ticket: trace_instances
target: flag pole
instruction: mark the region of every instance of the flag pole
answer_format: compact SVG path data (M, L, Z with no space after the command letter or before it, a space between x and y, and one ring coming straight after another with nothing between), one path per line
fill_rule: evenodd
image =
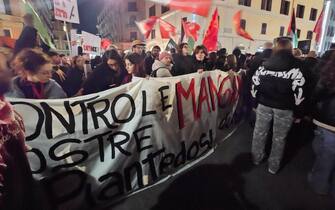
M69 55L73 56L70 54L72 54L70 41L68 32L66 22L65 20L64 23L63 30L65 31L67 39L68 49L69 51Z

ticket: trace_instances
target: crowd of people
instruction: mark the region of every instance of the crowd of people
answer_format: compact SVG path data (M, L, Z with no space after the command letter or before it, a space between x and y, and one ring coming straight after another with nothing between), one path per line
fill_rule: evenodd
M315 191L320 194L335 193L335 188L332 184L335 166L335 45L323 55L319 57L312 51L307 55L303 55L300 49L292 49L291 41L286 38L280 38L274 43L265 43L263 52L253 54L243 54L240 48L235 48L230 55L224 47L216 52L208 52L204 45L196 46L191 55L188 43L180 43L175 52L162 51L159 46L155 46L149 51L145 52L145 43L135 39L132 46L132 51L125 54L121 51L112 47L105 52L102 57L98 56L91 60L86 55L79 55L71 58L53 51L43 51L36 43L36 37L31 37L33 28L28 26L24 30L23 35L28 34L33 43L28 46L19 40L12 56L5 55L0 52L0 144L2 144L0 152L0 167L2 171L11 167L7 162L6 144L14 138L19 139L18 144L14 145L19 151L24 150L23 122L4 98L8 97L34 99L57 99L85 95L107 90L142 78L157 77L170 77L215 70L241 73L243 77L243 87L241 95L245 109L245 118L251 117L252 110L256 110L256 115L251 152L254 164L259 166L265 157L265 147L268 134L272 126L272 146L269 158L269 172L275 174L280 170L286 142L286 137L293 123L298 123L305 119L311 121L316 125L314 146L316 157L315 164L308 177L309 182ZM0 173L0 183L6 183L6 173Z

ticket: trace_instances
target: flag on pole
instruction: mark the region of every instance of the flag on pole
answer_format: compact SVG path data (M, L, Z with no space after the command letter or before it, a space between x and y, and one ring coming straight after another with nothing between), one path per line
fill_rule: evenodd
M26 1L23 1L24 8L25 12L33 15L34 21L34 26L37 30L39 35L43 42L51 48L54 49L56 48L53 43L51 37L41 19L37 13L34 9L30 2Z
M189 48L189 52L191 55L194 49L195 43L195 42L193 38L188 38L187 44L188 44Z
M241 27L241 18L242 12L241 10L239 11L234 15L233 20L233 25L234 23L236 33L240 36L244 38L249 40L254 41L254 40L249 33L245 31L246 30Z
M160 18L159 20L159 24L161 36L162 39L169 39L174 36L176 35L176 27L164 20Z
M106 38L102 38L104 39L101 39L101 49L104 49L105 50L109 48L109 47L112 43L112 41Z
M137 21L135 22L141 32L145 37L147 39L149 38L150 34L158 19L158 17L154 16L149 17L148 19L138 22Z
M298 46L298 40L296 28L296 24L295 11L294 6L293 9L292 14L290 22L288 29L288 35L292 36L292 38L293 48L297 48Z
M207 17L212 4L212 0L150 0L150 1L165 5L175 10L179 10L196 14L198 15Z
M187 21L187 17L185 17L181 19L181 32L180 43L186 43L187 42L187 38L185 34L185 31L183 26L183 22L186 22Z
M199 24L194 22L182 21L182 24L185 35L189 38L191 38L195 41L199 40L198 39L198 31L200 30L200 26Z
M322 33L322 28L324 13L324 9L323 9L318 19L314 29L313 32L317 34L316 35L315 40L317 44L318 42L319 44L320 40Z
M209 50L207 51L215 51L217 50L218 36L219 26L218 13L218 9L216 8L213 15L208 29L206 33L203 41L203 45Z
M177 47L177 45L175 41L171 38L167 44L165 50L165 51L169 51L174 48L175 50Z

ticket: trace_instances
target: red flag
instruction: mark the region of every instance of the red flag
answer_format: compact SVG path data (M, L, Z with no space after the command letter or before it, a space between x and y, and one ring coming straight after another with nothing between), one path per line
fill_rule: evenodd
M176 27L169 23L161 19L159 19L160 31L162 40L163 39L170 39L171 37L176 35Z
M147 19L139 22L136 22L137 25L142 34L144 35L146 39L148 39L151 32L157 21L158 17L154 16L152 16Z
M209 50L207 51L213 51L217 50L218 34L219 28L218 11L217 9L216 9L212 17L212 19L208 29L206 33L203 41L203 45Z
M197 41L198 39L198 35L197 33L200 29L200 25L196 23L192 22L190 22L182 21L184 31L187 37L189 37L193 38L193 40Z
M101 48L105 50L109 47L112 43L109 39L105 38L104 37L101 41Z
M206 16L207 18L210 8L211 8L212 0L151 0L151 1L166 5L170 7L171 9L180 10L187 12L193 13L202 16Z
M317 43L319 43L321 36L322 32L322 28L324 13L324 9L323 9L318 19L314 29L313 32L316 33L316 37L315 39Z
M254 41L254 40L249 33L244 30L241 26L241 16L242 12L241 10L239 11L234 15L233 20L233 25L234 23L236 33L240 36L244 38L249 40Z

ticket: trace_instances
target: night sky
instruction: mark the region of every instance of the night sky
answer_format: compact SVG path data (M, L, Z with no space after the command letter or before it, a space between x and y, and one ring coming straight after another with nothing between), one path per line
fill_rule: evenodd
M82 0L78 0L78 4L80 21L80 25L75 25L74 27L78 29L86 31L90 33L97 34L98 32L96 27L97 23L97 17L103 7L103 2L108 0ZM113 1L111 0L109 0L109 1Z

